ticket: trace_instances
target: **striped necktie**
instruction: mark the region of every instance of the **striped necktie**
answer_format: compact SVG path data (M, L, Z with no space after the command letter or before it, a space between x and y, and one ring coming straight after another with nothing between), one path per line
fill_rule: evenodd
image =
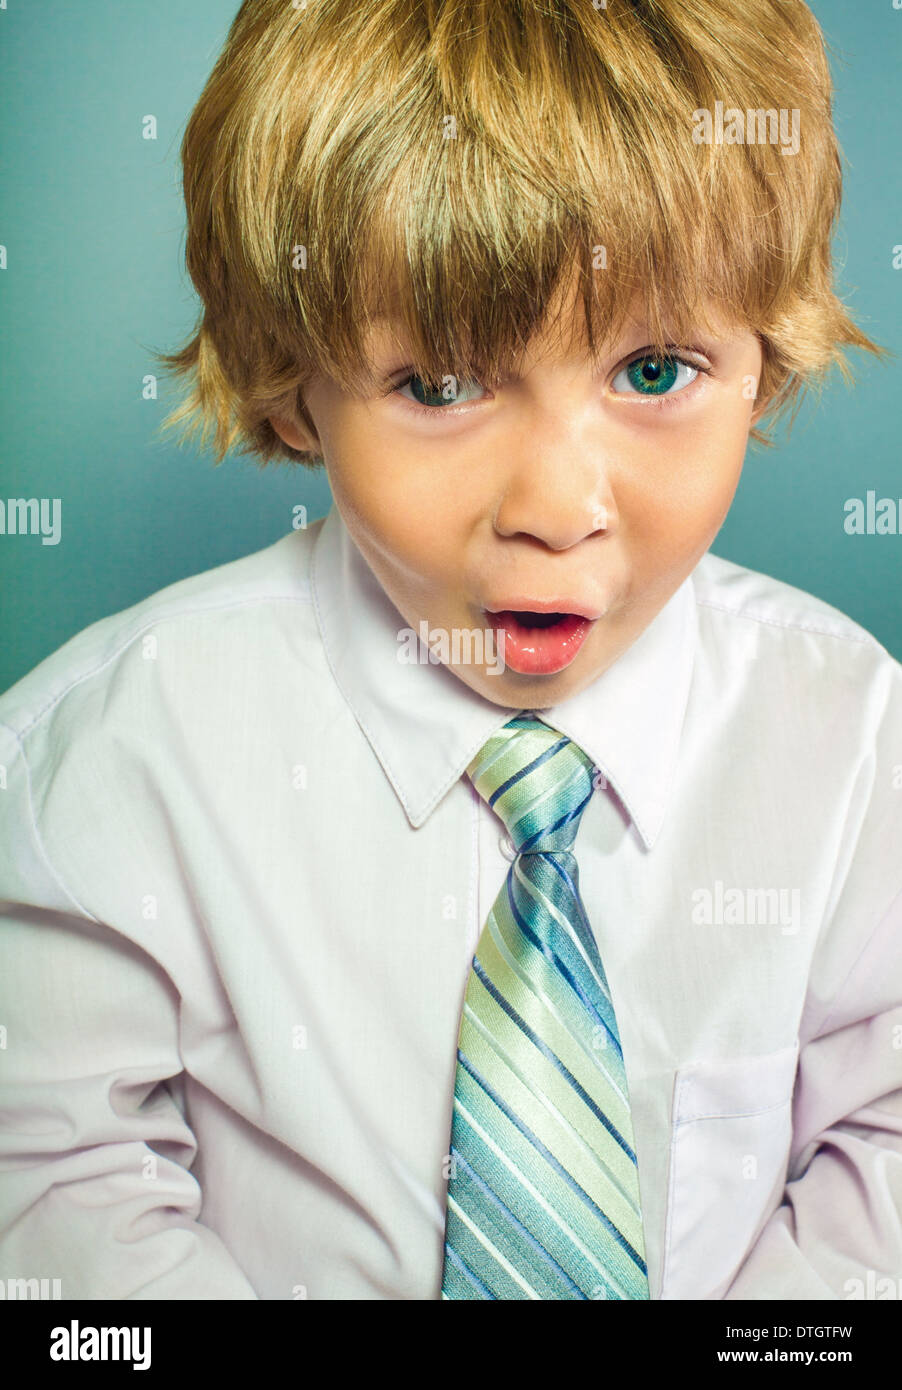
M512 719L486 742L466 770L481 797L501 816L517 853L481 934L469 976L459 1033L446 1213L442 1299L645 1299L649 1297L631 1116L620 1039L606 977L579 894L577 862L570 851L593 788L593 764L578 746L540 720L523 716Z

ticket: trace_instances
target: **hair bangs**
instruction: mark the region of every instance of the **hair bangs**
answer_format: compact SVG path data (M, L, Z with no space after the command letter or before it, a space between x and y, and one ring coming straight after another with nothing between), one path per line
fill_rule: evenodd
M509 375L538 333L555 332L567 347L577 338L596 362L632 321L643 326L645 345L661 353L724 321L760 334L766 353L759 393L785 404L807 377L839 358L838 342L873 348L832 293L829 241L840 194L840 166L831 124L829 74L817 25L805 5L762 0L611 0L599 11L577 0L378 0L359 8L324 0L299 13L279 0L246 0L187 129L182 150L188 223L187 264L205 306L198 330L182 352L160 358L194 380L192 395L168 421L215 427L219 457L235 442L264 460L279 455L310 461L280 440L268 417L293 414L308 423L302 387L317 376L329 376L344 389L369 393L384 386L372 353L372 330L386 322L412 370L431 383L450 374L492 385ZM697 139L697 117L725 100L752 117L794 108L804 137L793 155L773 142L721 145Z

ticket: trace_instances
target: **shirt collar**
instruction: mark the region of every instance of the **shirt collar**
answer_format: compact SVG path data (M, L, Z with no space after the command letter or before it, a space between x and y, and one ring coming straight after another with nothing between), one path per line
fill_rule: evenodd
M468 687L442 664L403 664L398 658L400 632L408 627L357 548L334 503L315 541L312 564L313 601L325 654L335 680L399 798L412 827L419 827L462 774L481 745L518 711L495 705ZM692 674L697 628L694 588L689 576L630 648L606 671L579 694L536 712L541 718L572 739L591 757L621 802L647 849L658 836L667 807Z

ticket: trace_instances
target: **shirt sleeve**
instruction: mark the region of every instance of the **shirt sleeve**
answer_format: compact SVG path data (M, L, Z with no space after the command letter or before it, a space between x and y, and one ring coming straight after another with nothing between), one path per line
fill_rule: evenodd
M198 1145L179 1105L179 997L172 980L155 960L113 925L98 921L72 898L45 854L35 825L26 760L13 731L0 725L0 1127L0 1278L57 1278L62 1299L256 1299L258 1295L220 1237L201 1222L202 1192L190 1170Z
M794 1144L783 1201L770 1218L724 1296L728 1299L869 1299L898 1296L902 1271L902 924L902 894L888 909L839 991L817 1033L801 1049L793 1104Z

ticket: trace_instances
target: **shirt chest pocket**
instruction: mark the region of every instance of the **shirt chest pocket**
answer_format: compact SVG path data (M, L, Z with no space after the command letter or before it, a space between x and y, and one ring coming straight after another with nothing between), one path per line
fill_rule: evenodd
M660 1299L721 1299L769 1215L781 1202L792 1136L792 1095L798 1056L798 1042L770 1054L688 1064L677 1071L674 1084L668 1193L662 1281Z

